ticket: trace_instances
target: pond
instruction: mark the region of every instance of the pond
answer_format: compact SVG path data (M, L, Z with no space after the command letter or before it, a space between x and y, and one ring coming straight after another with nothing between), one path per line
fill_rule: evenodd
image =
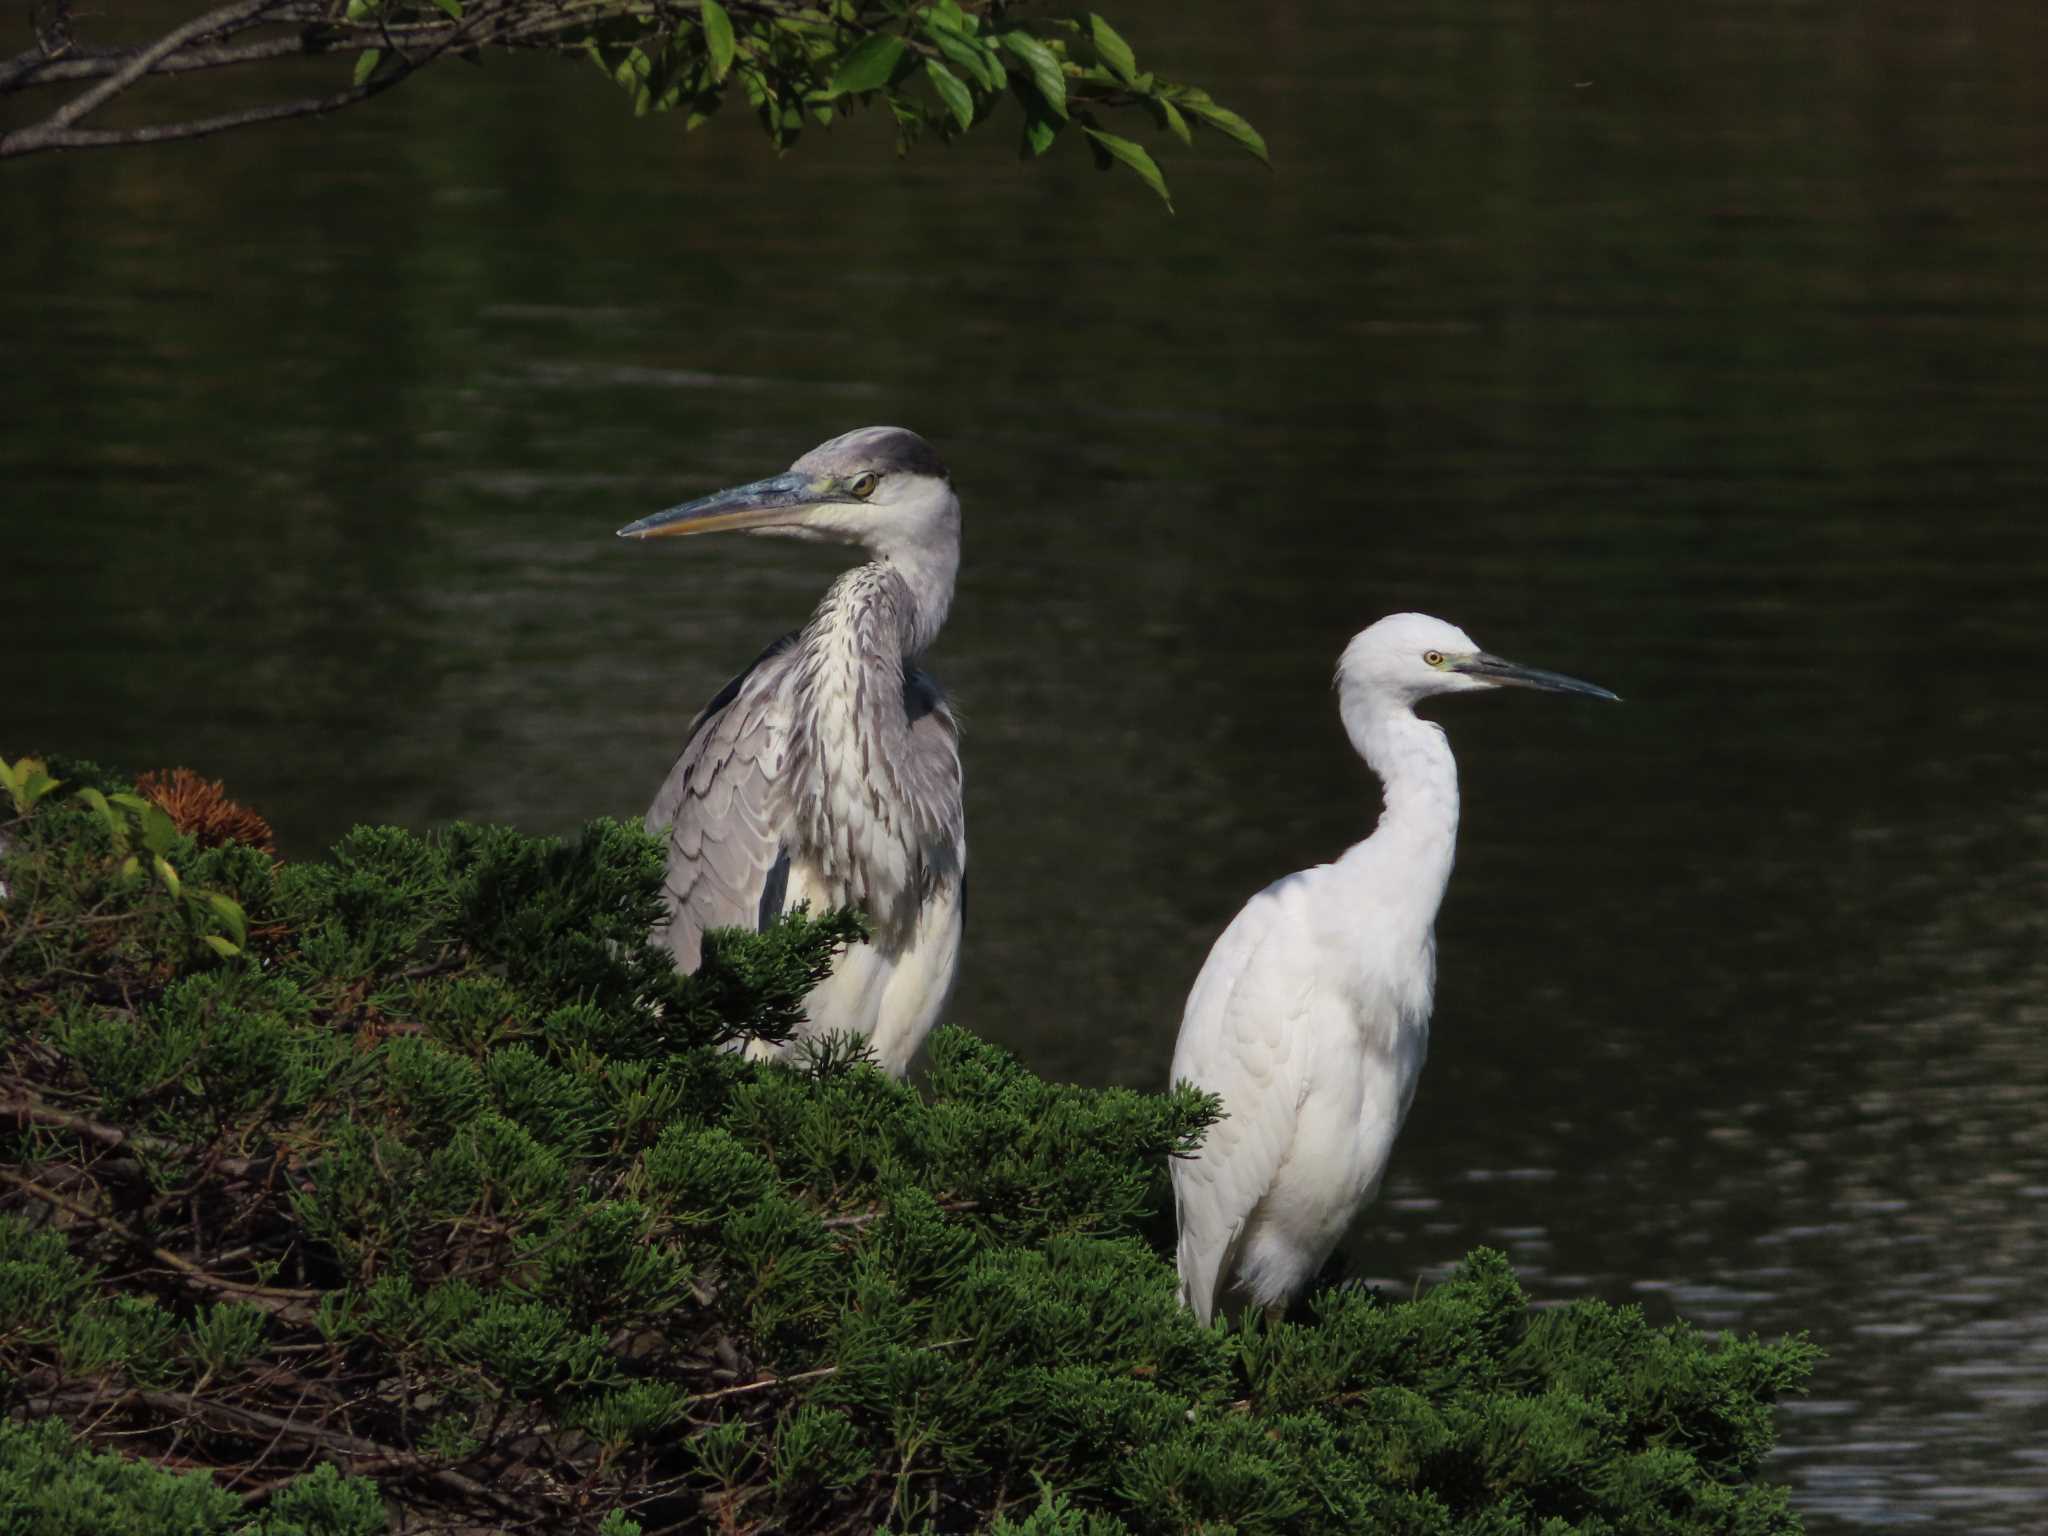
M744 539L632 547L611 531L647 510L778 469L818 439L875 420L915 426L946 454L966 506L967 558L953 618L930 659L964 713L975 905L954 1017L1055 1076L1155 1087L1205 949L1251 891L1366 834L1378 793L1338 728L1328 675L1347 635L1389 610L1437 612L1500 652L1614 687L1625 708L1521 694L1442 703L1466 795L1430 1064L1385 1191L1348 1246L1354 1270L1404 1294L1479 1242L1506 1250L1540 1301L1594 1295L1719 1329L1809 1330L1830 1354L1774 1462L1813 1529L2036 1530L2048 1491L2048 619L2047 17L2028 0L1897 6L1397 4L1344 10L1126 0L1112 11L1148 66L1207 84L1267 132L1273 171L1216 146L1162 155L1178 215L1071 147L1020 165L1010 132L897 161L881 123L853 123L778 160L738 113L699 131L631 118L597 78L539 60L441 72L355 113L181 147L11 163L0 246L0 592L8 675L0 743L219 775L308 857L355 823L501 819L545 833L645 807L698 704L817 599L835 555Z

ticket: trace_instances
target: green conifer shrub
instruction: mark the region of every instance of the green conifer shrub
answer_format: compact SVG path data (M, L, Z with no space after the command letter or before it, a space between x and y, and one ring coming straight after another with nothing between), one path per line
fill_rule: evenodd
M202 847L91 764L2 765L0 885L0 1531L368 1536L377 1531L549 1533L971 1531L1057 1536L1184 1532L1795 1532L1784 1492L1759 1480L1777 1397L1798 1388L1816 1357L1805 1341L1714 1340L1594 1302L1532 1312L1502 1257L1483 1250L1413 1302L1325 1289L1292 1318L1199 1329L1176 1303L1164 1161L1199 1144L1211 1101L1051 1084L958 1028L936 1034L923 1092L884 1077L842 1043L792 1065L758 1065L725 1048L746 1033L786 1037L807 990L862 928L856 915L790 916L764 935L715 935L699 975L682 979L644 938L659 909L662 850L635 827L601 820L565 843L463 825L431 837L359 828L320 863L285 865L238 843Z

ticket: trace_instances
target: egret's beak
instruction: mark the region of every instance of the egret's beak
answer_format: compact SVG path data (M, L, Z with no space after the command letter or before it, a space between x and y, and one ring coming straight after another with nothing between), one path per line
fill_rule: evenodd
M1554 672L1529 667L1481 652L1450 660L1450 669L1503 685L1587 696L1620 703L1618 695L1602 687Z
M833 480L789 472L732 488L644 517L618 530L618 537L648 538L799 524L804 510L817 504L845 499Z

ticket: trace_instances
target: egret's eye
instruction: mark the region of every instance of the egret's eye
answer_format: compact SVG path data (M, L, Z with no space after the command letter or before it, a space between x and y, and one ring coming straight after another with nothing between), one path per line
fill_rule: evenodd
M862 472L848 482L847 489L854 497L864 500L870 497L878 486L880 477L875 472Z
M1435 650L1428 650L1423 653L1424 662L1433 667L1440 667L1444 662L1445 658L1442 652Z

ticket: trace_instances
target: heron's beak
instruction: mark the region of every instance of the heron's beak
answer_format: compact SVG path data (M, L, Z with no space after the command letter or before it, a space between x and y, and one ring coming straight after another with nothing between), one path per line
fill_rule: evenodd
M1621 703L1618 695L1602 687L1554 672L1529 667L1481 652L1455 659L1449 664L1453 670L1489 680L1499 685L1521 687L1544 691L1577 694Z
M716 493L645 517L618 530L618 537L649 538L797 524L802 521L801 511L820 503L842 499L833 480L789 472Z

